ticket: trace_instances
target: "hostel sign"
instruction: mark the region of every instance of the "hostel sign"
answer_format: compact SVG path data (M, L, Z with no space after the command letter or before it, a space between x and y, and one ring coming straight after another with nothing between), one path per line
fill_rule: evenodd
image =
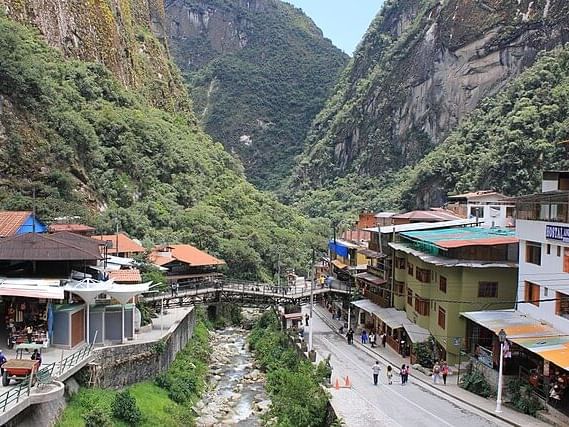
M564 242L569 244L569 227L560 226L554 225L546 225L546 229L545 234L546 239L556 240Z

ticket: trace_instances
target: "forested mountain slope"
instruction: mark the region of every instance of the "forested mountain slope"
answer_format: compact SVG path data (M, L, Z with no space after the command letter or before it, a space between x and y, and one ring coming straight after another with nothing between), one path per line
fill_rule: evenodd
M551 49L569 40L569 4L562 0L489 0L481 1L459 0L436 1L432 0L389 0L369 29L322 112L316 117L308 136L305 152L291 182L290 188L301 196L300 204L313 214L320 213L312 198L327 198L330 190L337 196L343 190L360 204L378 205L396 203L398 195L385 193L377 198L378 190L391 191L386 184L401 169L415 164L445 139L451 130L486 97L496 93L534 62L539 51ZM339 203L338 209L349 207Z
M290 175L295 156L301 153L306 134L312 120L321 109L348 57L333 45L301 10L279 0L171 0L166 6L168 36L173 57L189 81L196 112L208 133L221 142L243 162L248 177L259 187L273 189L280 186L283 178Z
M279 255L284 266L304 266L311 247L320 243L318 225L279 203L273 197L258 191L244 179L241 165L199 128L187 111L175 112L155 108L155 98L144 98L145 91L135 92L127 89L101 64L65 59L60 52L47 46L36 32L0 16L0 207L10 209L32 209L32 189L36 190L38 215L46 219L67 215L78 215L106 230L114 229L116 222L135 237L156 243L187 242L196 244L227 260L232 273L251 278L265 278L273 273Z

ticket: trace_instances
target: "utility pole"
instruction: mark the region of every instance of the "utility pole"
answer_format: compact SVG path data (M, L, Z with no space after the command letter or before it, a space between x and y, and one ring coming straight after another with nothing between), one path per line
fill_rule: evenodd
M351 324L351 297L352 283L351 276L348 272L349 278L349 285L348 304L348 322L347 320L348 326L348 331L350 330ZM348 252L348 264L350 265L351 263L349 251Z
M278 253L277 268L277 275L278 273L277 280L277 286L278 292L281 292L281 287L280 282L281 276L280 278L281 273L280 266L280 249Z
M116 256L119 256L119 220L117 217L116 222L116 234L115 238L116 242L115 248L116 246L116 253L115 251Z
M32 200L33 204L32 217L32 233L35 233L36 231L35 223L36 219L36 190L34 186L32 189Z
M315 250L313 247L312 251L312 255L311 274L312 278L311 283L310 296L309 319L309 338L308 349L311 353L313 349L313 295L315 275Z

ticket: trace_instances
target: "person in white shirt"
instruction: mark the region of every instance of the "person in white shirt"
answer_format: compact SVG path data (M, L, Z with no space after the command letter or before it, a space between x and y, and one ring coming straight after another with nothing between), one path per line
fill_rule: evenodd
M374 385L378 386L378 378L381 368L378 361L376 361L376 362L372 367L373 377Z

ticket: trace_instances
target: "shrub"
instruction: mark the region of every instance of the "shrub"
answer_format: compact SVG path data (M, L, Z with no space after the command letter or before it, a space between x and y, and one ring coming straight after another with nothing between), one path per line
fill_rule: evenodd
M488 397L492 394L490 385L482 373L471 366L466 373L462 378L461 382L461 386L465 389L471 392L479 395L483 397Z
M142 414L137 406L136 401L129 391L127 390L117 393L112 404L112 408L113 416L131 425L137 425L141 422Z
M530 415L535 416L537 412L544 408L541 402L537 397L532 394L532 387L521 379L517 379L509 382L507 387L508 393L511 396L510 401L513 407L520 412Z
M112 422L108 414L101 408L95 407L83 415L84 422L86 427L108 427L112 426Z

